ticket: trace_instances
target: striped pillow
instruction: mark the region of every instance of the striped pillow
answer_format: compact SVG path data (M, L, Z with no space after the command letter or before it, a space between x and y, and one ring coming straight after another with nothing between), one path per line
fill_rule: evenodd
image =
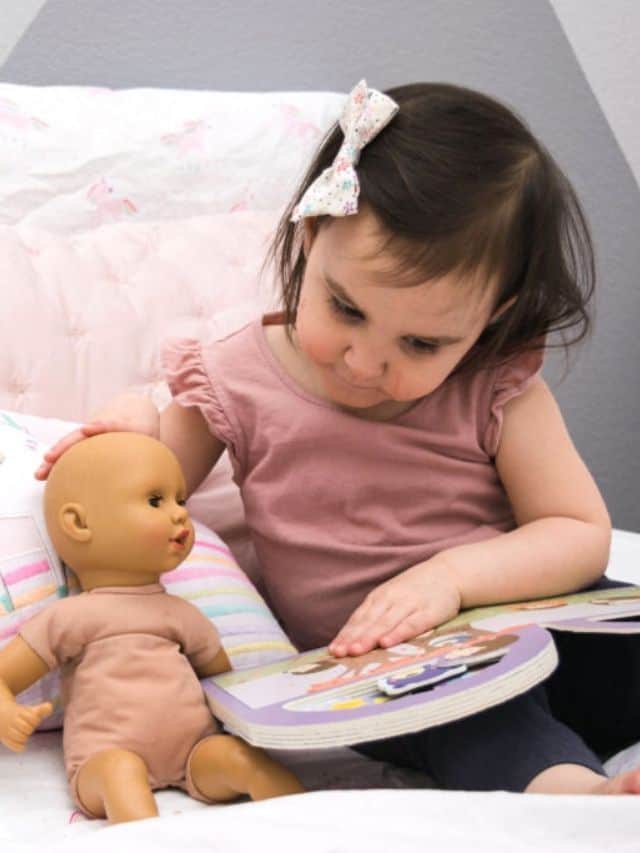
M238 565L229 549L217 535L198 522L194 522L196 537L192 552L178 568L162 576L161 581L168 592L191 602L210 618L218 630L234 670L270 663L294 655L295 650L255 587ZM9 602L9 608L0 612L0 647L17 634L22 624L57 598L80 591L77 579L68 571L68 588L56 586L48 564L42 562L14 567L9 571L0 570L0 588L3 600ZM54 713L41 724L41 729L59 728L62 722L58 671L49 674L20 695L20 702L31 704L48 701L54 702Z
M295 650L255 587L236 562L230 550L217 535L198 522L194 522L195 532L195 544L189 556L178 568L160 578L167 591L190 601L213 621L219 632L234 669L238 669L270 663L295 654Z
M53 550L45 528L42 510L42 484L33 479L33 472L39 463L44 449L11 413L0 411L0 648L17 635L23 623L56 599L79 592L78 581L63 566ZM218 630L233 667L237 669L269 663L292 655L296 652L264 601L221 539L201 523L195 522L196 538L192 552L179 567L160 578L168 592L189 600L211 618ZM20 702L31 704L52 700L55 713L44 721L40 728L47 729L59 727L62 721L58 672L49 674L20 695Z
M33 474L41 459L43 448L25 428L8 412L0 411L0 648L9 642L18 632L22 624L50 603L67 594L65 574L62 564L54 552L46 531L42 506L43 485L34 479ZM20 696L21 701L36 703L50 699L54 699L55 711L43 724L43 728L57 728L62 721L58 698L58 677L52 672Z

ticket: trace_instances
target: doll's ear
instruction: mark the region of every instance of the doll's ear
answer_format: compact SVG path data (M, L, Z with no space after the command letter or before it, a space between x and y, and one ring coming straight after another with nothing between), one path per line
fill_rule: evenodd
M58 515L58 521L61 529L64 534L76 542L87 542L91 540L92 536L92 531L87 525L87 514L85 509L81 504L75 503L65 503L60 509Z

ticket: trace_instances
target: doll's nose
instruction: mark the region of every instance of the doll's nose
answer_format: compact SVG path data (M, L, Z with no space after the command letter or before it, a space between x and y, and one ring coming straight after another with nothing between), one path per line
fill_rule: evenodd
M188 516L188 511L185 505L174 502L171 512L172 519L177 522L184 521Z

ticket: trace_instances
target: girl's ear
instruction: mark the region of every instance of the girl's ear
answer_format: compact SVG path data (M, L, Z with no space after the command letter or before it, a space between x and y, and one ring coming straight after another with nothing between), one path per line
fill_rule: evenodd
M307 259L318 231L317 221L315 217L307 217L303 219L303 248L305 259Z
M61 530L66 536L75 541L83 543L91 540L92 536L92 531L87 525L87 514L85 509L81 504L75 503L65 503L60 509L58 515L58 522Z
M494 312L490 319L488 324L494 324L515 302L518 296L514 295L509 299L498 307Z

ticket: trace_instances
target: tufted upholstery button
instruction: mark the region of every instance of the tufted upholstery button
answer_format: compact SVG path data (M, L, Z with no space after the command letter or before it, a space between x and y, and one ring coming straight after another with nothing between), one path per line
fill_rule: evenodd
M10 382L9 387L10 392L17 397L21 397L25 394L28 389L27 383L22 380L17 380L17 379Z

